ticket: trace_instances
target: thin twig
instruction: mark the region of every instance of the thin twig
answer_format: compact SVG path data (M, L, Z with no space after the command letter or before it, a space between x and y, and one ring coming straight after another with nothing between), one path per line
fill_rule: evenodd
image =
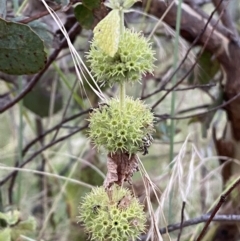
M201 89L206 88L212 87L217 85L215 84L217 83L210 83L208 84L202 84L190 86L182 88L177 88L173 90L175 91L179 91L192 90L198 88L203 88ZM168 91L171 89L165 88L163 89L161 90L163 91Z
M182 83L185 79L192 71L196 65L201 56L204 51L211 36L216 26L217 25L213 26L211 33L208 37L200 52L200 53L191 67L184 76L163 95L152 107L152 109L156 108L156 106L164 100L169 93L175 89L178 85ZM174 72L173 74L175 75L175 74L179 69L184 62L188 55L191 49L192 49L203 34L207 28L209 23L213 17L216 11L217 11L217 6L212 12L202 31L201 32L195 39L192 43L187 52L184 58L181 62L179 66ZM173 77L173 76L174 75L170 76L169 80ZM161 89L157 91L161 91ZM157 93L156 90L155 93ZM222 1L224 0L220 0Z
M47 15L49 15L49 11L46 10L46 11L41 12L31 17L29 17L25 19L18 21L18 23L26 24L33 21L43 17ZM61 6L54 6L51 8L55 11L57 11L61 9L63 7Z
M22 156L23 158L31 146L40 141L41 144L41 142L45 136L55 130L56 130L57 133L62 126L64 122L65 123L76 118L80 117L80 116L89 112L89 110L84 111L74 115L68 118L64 119L64 117L66 113L66 106L62 119L62 121L50 129L46 131L43 133L41 133L26 146L22 151ZM12 193L16 179L18 173L16 172L12 177L9 186L9 200L13 199L12 198ZM17 159L15 166L16 167L18 167L19 162ZM56 132L55 135L52 141L55 140L56 136ZM68 106L69 102L67 105Z
M88 125L84 125L86 126L81 127L74 131L69 134L62 137L44 146L40 149L33 153L28 159L23 162L18 166L19 168L24 166L34 159L34 158L47 149L58 143L67 139L77 133L78 133L83 130L87 128ZM0 186L1 186L9 180L12 176L13 175L17 173L17 171L13 171L4 178L0 181Z
M184 211L186 204L186 203L184 200L182 204L181 217L180 230L178 236L177 241L180 241L181 234L183 229L184 215Z
M210 224L214 219L214 217L221 207L223 203L224 203L226 199L230 194L240 183L240 176L230 187L225 193L226 194L221 195L219 201L216 206L213 210L204 227L196 240L196 241L200 241L204 236L206 232L208 227Z
M205 104L197 106L196 106L180 110L175 114L177 115L182 114L197 110L205 109L210 107L210 104Z
M168 225L168 227L166 228L161 228L160 231L161 234L165 234L167 232L172 232L178 230L182 227L182 228L191 226L202 223L206 222L210 217L209 213L204 215L202 215L199 217L184 221L182 224L180 223ZM240 222L240 215L216 215L212 220L212 221L221 222Z
M163 85L157 90L143 97L142 99L145 99L154 95L160 92L170 81L177 72L181 67L184 63L193 47L195 46L198 41L202 36L210 23L210 22L214 15L217 10L216 7L213 12L211 14L203 29L197 36L191 44L182 60L179 65L175 70L170 76L167 81L165 81L164 85ZM170 92L175 89L175 87L179 85L178 83L177 85L175 85L170 89L169 90L166 94L167 95L169 91ZM196 64L198 60L201 56L201 54L200 54L193 65L195 67ZM185 79L185 76L184 78L181 79ZM206 41L206 43L205 46L207 43ZM164 95L163 97L165 98Z
M214 31L217 24L220 19L220 17L215 25L213 27L211 33L206 40L206 41L201 49L201 50L198 56L195 61L191 67L183 77L174 85L169 89L166 94L162 96L162 98L155 103L152 107L152 109L156 108L158 105L160 103L165 99L170 92L174 90L177 86L183 82L188 75L192 72L203 53L213 32ZM221 1L217 7L213 10L201 33L201 36L205 31L209 23L213 17L214 14L217 10L219 6L223 0L221 0ZM192 49L196 42L197 43L196 39L198 40L201 37L197 36L197 38L193 41L187 52L188 55L188 52L189 54L191 47ZM178 70L180 67L176 69ZM182 61L181 66L183 63Z
M216 26L218 27L215 29L227 38L235 43L239 42L238 41L238 38L231 29L221 24L221 25ZM185 2L197 13L203 18L206 19L208 19L209 16L208 15L200 6L195 4L194 1L190 0L185 0L189 2ZM212 18L211 23L213 26L216 22L216 20L214 19L213 20ZM220 14L222 10L219 9ZM215 5L217 5L216 3ZM223 24L223 21L222 22Z
M89 110L84 110L86 111L83 111L67 118L63 120L59 123L43 133L43 134L40 135L27 144L23 150L22 151L22 155L25 156L25 155L30 148L32 146L39 141L39 140L60 127L65 123L75 119L85 114L89 113Z
M63 121L66 115L67 111L68 108L72 99L72 96L75 88L78 82L78 79L76 79L71 90L69 97L67 101L67 103L63 112L62 117L62 121ZM53 137L52 140L52 141L55 140L55 139L57 136L59 132L61 126L60 125L57 129L56 127L56 132L55 132Z
M155 114L153 115L156 117L158 117L162 119L177 119L175 120L186 119L196 117L205 116L203 115L209 114L209 112L215 111L217 110L225 107L235 100L240 97L240 91L239 93L229 100L220 105L217 106L207 110L207 111L204 112L191 115L180 117L175 116L171 117L170 115L166 114L161 115Z
M182 223L171 224L164 228L160 228L159 230L161 234L166 234L167 232L169 233L180 229L183 228L195 225L202 223L207 222L210 217L210 215L209 214L205 214L198 217L191 219L187 220ZM217 222L232 222L237 223L235 222L240 222L240 215L215 215L215 216L212 220L212 221ZM143 241L145 241L147 236L148 235L143 235L140 240Z

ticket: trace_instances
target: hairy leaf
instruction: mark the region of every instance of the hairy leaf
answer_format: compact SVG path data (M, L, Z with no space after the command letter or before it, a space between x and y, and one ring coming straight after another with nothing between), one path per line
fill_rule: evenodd
M54 35L50 34L48 27L46 24L40 21L36 20L37 21L33 21L27 24L37 33L37 35L45 42L43 43L47 46L45 47L50 47L52 46L53 36Z
M100 0L83 0L82 3L83 1L83 5L84 5L88 8L92 10L95 8L98 8L100 5Z
M41 79L39 83L35 86L33 90L26 95L23 100L23 102L24 106L36 114L41 117L47 117L49 114L53 85L54 75L53 71L48 71ZM55 95L54 100L54 105L53 114L57 112L62 109L63 105L63 99L61 90L61 86L58 84Z
M7 22L0 18L0 71L10 74L16 75L33 74L39 72L44 66L46 62L46 54L44 51L44 47L43 42L36 33L32 31L30 27L26 25L13 22Z
M1 229L0 232L0 241L11 241L11 232L10 228L5 228L7 229Z
M94 17L92 11L88 9L88 8L83 5L79 5L75 7L74 12L75 16L81 25L83 27L87 29L90 29L92 26L94 22Z
M213 57L211 53L207 51L204 51L200 58L198 62L198 64L195 68L194 72L192 74L189 78L189 83L194 84L192 83L207 84L214 79L214 77L220 69L220 65L217 59L213 59Z

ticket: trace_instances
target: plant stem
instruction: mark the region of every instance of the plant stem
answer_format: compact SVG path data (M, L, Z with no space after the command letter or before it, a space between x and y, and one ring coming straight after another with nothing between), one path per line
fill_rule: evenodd
M125 98L125 93L126 91L125 86L125 82L124 82L120 84L119 96L120 106L121 110L124 106ZM124 14L123 9L121 9L119 10L120 20L120 33L119 40L121 37L124 33Z
M178 56L179 48L178 49L179 43L180 28L181 20L181 13L182 9L181 8L182 4L182 0L180 0L178 6L177 12L176 27L176 35L174 47L174 59L173 68L174 70L177 69ZM170 163L171 163L174 157L174 147L175 127L175 120L171 119L170 130L171 131L170 138L170 151L169 155L170 159ZM171 224L173 217L172 209L173 203L173 195L174 189L170 192L169 203L169 221ZM171 116L174 116L175 114L175 101L176 97L175 95L175 91L172 91L171 106ZM176 83L177 79L177 75L175 74L172 80L172 85L173 87ZM172 165L170 165L170 169L172 169Z
M18 1L14 0L14 7L16 10L16 15L19 15L27 4L28 2L28 0L24 0L20 6L19 5Z
M121 110L124 106L125 100L125 82L123 82L120 86L119 96L120 104L120 105Z
M123 9L119 9L120 23L120 38L124 33L124 13Z

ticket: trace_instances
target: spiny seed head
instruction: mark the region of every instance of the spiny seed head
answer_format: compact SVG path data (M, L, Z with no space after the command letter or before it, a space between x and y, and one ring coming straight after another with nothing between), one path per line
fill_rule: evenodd
M120 39L117 53L112 58L99 48L98 48L96 43L93 39L89 53L87 55L88 62L90 63L90 67L98 81L111 86L116 83L130 82L133 83L141 80L142 75L153 71L154 64L154 53L152 49L151 45L146 38L141 35L140 33L134 32L128 29L125 29L123 34Z
M91 234L92 240L105 241L112 241L114 240L119 241L133 239L137 239L142 232L144 231L145 227L146 218L145 214L143 210L143 206L139 203L138 199L132 196L131 192L127 189L114 185L112 191L112 198L110 201L104 187L100 187L94 188L91 192L86 195L80 205L79 210L80 216L78 217L80 221L84 223L85 228L87 232ZM128 201L124 208L120 208L120 203L126 196Z
M103 147L110 153L123 153L134 154L138 151L140 146L142 146L143 138L149 134L153 133L153 121L154 117L152 112L150 110L142 101L138 100L134 100L130 97L126 97L124 106L120 109L120 104L118 99L113 99L108 102L108 106L101 106L93 111L90 115L89 135L93 142L98 148Z

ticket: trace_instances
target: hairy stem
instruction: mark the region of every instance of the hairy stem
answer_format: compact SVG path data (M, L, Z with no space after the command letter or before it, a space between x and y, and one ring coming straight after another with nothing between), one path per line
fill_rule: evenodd
M119 94L120 108L122 109L124 107L125 97L125 91L126 93L125 87L125 83L121 83L120 86ZM121 37L124 33L124 13L122 9L119 10L120 20L120 39Z
M121 84L120 87L119 95L120 105L121 110L124 106L125 100L125 82Z

